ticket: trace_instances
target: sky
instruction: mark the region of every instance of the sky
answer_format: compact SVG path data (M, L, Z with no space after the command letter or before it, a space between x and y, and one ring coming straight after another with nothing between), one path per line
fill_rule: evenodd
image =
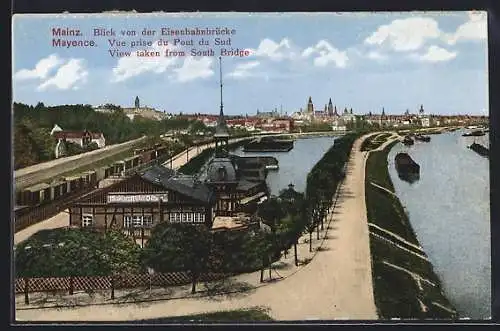
M469 12L337 13L209 13L187 14L66 14L62 15L16 14L13 19L13 101L31 104L42 102L46 105L77 104L101 105L107 103L133 108L135 96L139 97L141 105L172 113L218 113L220 104L219 57L221 49L247 51L248 57L222 56L222 63L224 112L229 115L248 114L276 109L290 114L305 107L310 96L317 110L322 110L330 97L337 109L352 108L355 114L380 113L382 108L389 114L402 114L407 109L415 113L422 103L427 114L488 114L487 12ZM162 29L191 29L196 27L212 29L218 27L235 31L233 35L189 36L161 35ZM54 46L54 39L95 42L93 47L70 47ZM54 29L80 30L81 36L54 36ZM198 51L213 49L214 56L191 56L191 49ZM94 29L114 30L115 36L94 36ZM160 57L137 56L136 51L159 51ZM130 51L130 56L119 57L111 56L111 50ZM166 51L185 51L185 56L165 56ZM227 43L230 37L230 45L215 45L215 37ZM111 46L112 40L124 41L126 46ZM175 38L194 45L173 45ZM156 31L154 36L142 35L144 29ZM121 35L122 31L137 31L135 36ZM208 41L209 45L200 45L201 38ZM167 41L167 45L157 45L160 40ZM151 40L152 46L140 45Z

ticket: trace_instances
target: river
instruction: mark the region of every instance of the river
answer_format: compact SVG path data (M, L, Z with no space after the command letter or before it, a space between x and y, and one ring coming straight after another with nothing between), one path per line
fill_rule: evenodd
M301 192L305 192L307 175L312 168L322 157L334 143L335 137L314 137L312 138L302 138L295 140L293 149L288 152L244 153L242 147L230 152L237 155L244 156L272 156L278 159L279 165L279 170L269 170L267 178L267 183L272 195L278 195L281 190L287 188L290 183L294 184L294 189Z
M420 243L429 257L436 273L442 281L445 294L458 311L461 317L468 317L474 319L485 319L491 317L491 273L489 161L466 147L474 141L474 137L461 137L463 131L435 135L431 135L431 143L415 142L415 145L408 147L398 144L393 147L388 156L389 172L398 196L409 214L410 220ZM394 156L401 151L407 152L420 166L420 180L412 184L400 180L394 167ZM488 147L488 135L481 137L475 137L476 141Z

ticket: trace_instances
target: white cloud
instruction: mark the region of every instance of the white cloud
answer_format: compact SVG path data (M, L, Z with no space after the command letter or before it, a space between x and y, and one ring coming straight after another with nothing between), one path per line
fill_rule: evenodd
M411 18L393 20L390 24L380 26L377 30L370 35L364 42L369 45L386 45L396 51L412 51L421 48L427 40L438 38L442 35L437 23L433 18L417 17L409 17Z
M55 75L39 85L37 89L41 91L46 89L52 86L56 87L57 89L66 90L71 88L75 90L79 88L80 84L85 83L88 75L88 71L84 67L84 63L83 59L70 59L67 63L61 66L57 71Z
M167 46L158 46L156 42L155 42L153 47L147 51L160 52L160 57L137 57L136 52L135 51L131 52L131 56L127 57L123 57L118 60L116 67L113 68L113 73L112 82L120 82L147 72L157 73L155 74L164 73L169 68L178 62L178 57L168 57L164 56ZM168 49L172 51L178 50L169 45Z
M260 65L260 61L249 61L249 62L238 64L233 72L229 73L229 77L230 76L234 78L245 78L253 75L252 74L251 69L252 69Z
M387 59L388 58L387 55L382 54L376 51L371 51L366 54L366 57L373 60L382 61Z
M278 61L285 59L290 59L295 57L295 53L292 48L292 46L289 39L287 38L282 39L279 43L277 43L270 39L265 38L261 41L257 49L249 49L251 55L263 57L268 57L273 60Z
M302 57L308 57L312 55L316 55L313 62L315 66L322 67L326 66L330 63L334 63L337 67L342 68L346 67L347 63L349 59L346 53L338 50L334 47L328 42L324 40L320 40L317 44L311 47L306 48L302 53Z
M47 57L42 59L36 64L34 69L31 70L27 69L22 69L18 71L18 72L14 74L14 78L19 80L32 79L38 78L41 79L45 79L50 73L54 69L63 63L63 60L58 57L57 54L52 54Z
M418 55L414 57L418 59L418 60L428 62L443 62L448 61L453 59L457 56L457 52L452 52L440 47L433 45L428 48L426 53L422 55Z
M209 57L202 57L199 59L190 56L185 59L183 65L179 68L173 70L176 74L177 80L180 82L185 82L193 80L199 78L206 78L211 76L215 73L211 68L212 63L213 59Z
M456 32L451 34L447 34L444 39L446 40L448 44L453 45L459 41L482 40L487 39L487 21L486 12L473 12L468 13L469 20L457 28Z

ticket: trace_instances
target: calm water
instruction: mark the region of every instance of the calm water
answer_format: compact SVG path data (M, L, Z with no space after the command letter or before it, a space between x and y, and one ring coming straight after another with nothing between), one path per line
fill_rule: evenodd
M307 175L312 168L321 158L334 143L335 137L316 137L312 138L303 138L295 140L293 149L288 152L262 153L247 153L243 152L241 147L231 153L242 156L272 156L277 158L279 162L279 170L270 170L267 179L267 183L272 194L278 195L280 190L287 188L290 183L294 184L297 191L303 192L306 187L306 179Z
M442 282L446 295L462 316L477 319L491 318L491 274L489 160L466 148L474 141L474 137L461 137L462 131L437 135L432 135L430 143L416 142L414 146L406 147L401 144L395 145L388 156L389 170L396 192L409 214L411 222L419 241L430 258L435 270ZM406 151L420 166L420 180L412 184L400 180L394 166L394 156L401 151ZM489 147L487 135L482 137L475 137L477 142Z

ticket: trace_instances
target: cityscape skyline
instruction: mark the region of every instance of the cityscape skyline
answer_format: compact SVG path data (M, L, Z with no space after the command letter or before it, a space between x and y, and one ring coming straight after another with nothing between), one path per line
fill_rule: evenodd
M125 26L139 31L145 24L152 29L194 27L230 27L236 30L232 47L251 50L251 56L238 58L223 57L225 115L241 115L277 109L290 114L306 107L310 95L317 110L322 110L330 97L339 110L352 107L356 114L373 113L402 114L408 109L415 113L423 103L426 113L440 115L488 115L488 101L486 17L485 12L427 13L325 14L198 14L169 16L172 23L165 24L165 15L134 15L126 20L122 15L72 15L68 17L16 15L13 21L13 101L28 104L42 102L46 105L77 104L99 105L108 103L131 107L137 94L143 105L171 113L194 113L217 114L219 109L219 83L216 57L148 58L114 58L107 54L107 48L71 48L53 47L50 29L56 26L77 26L84 32L96 26L118 29ZM27 31L48 31L35 37Z

